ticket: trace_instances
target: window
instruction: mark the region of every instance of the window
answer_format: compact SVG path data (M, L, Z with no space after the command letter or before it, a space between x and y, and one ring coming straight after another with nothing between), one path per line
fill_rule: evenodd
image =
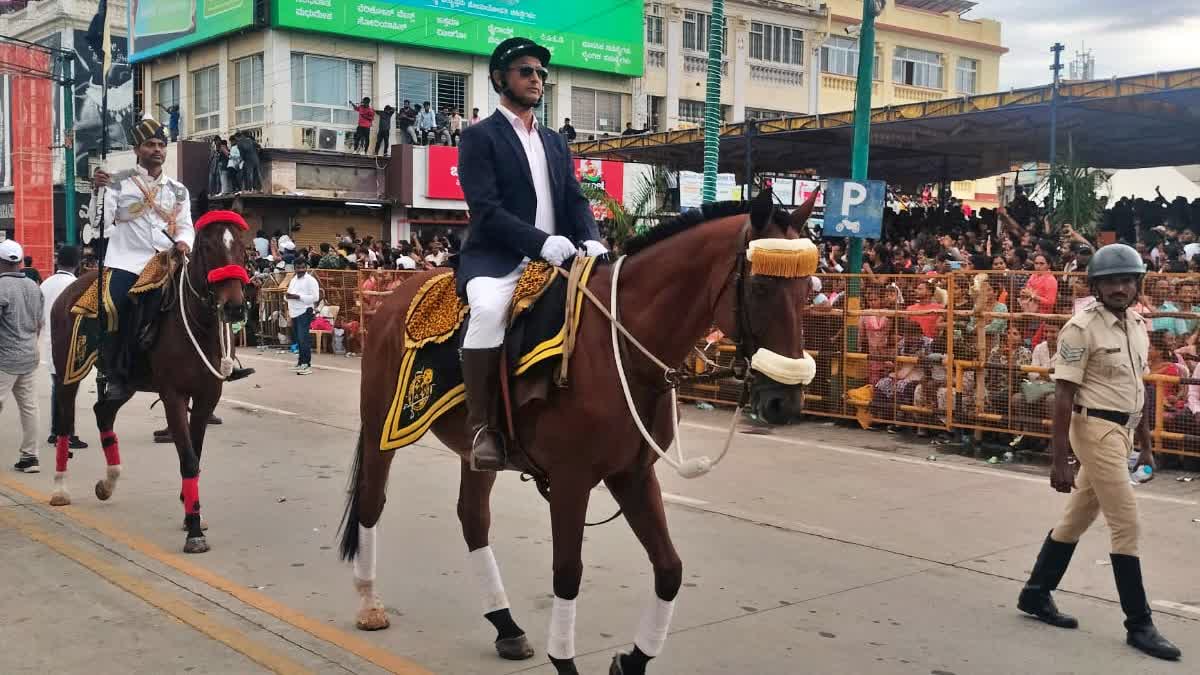
M649 13L645 16L646 32L646 43L654 45L664 45L663 20L661 13L661 4L657 3L653 3L650 8Z
M663 122L665 103L664 97L654 96L648 96L649 119L648 129L653 132L658 132L664 130Z
M193 133L217 130L220 126L220 100L219 69L217 65L192 72L192 100L191 111L193 122Z
M937 89L943 88L943 70L941 54L934 52L904 47L896 47L893 65L893 79L894 83Z
M263 56L259 54L234 61L234 74L236 86L234 107L235 121L235 126L240 126L261 123L264 119L264 85Z
M179 77L172 77L154 82L154 95L155 109L159 122L166 128L169 124L169 114L162 109L169 108L180 103Z
M957 60L956 77L956 92L966 94L977 94L977 87L979 62L978 60L961 57Z
M578 129L605 132L620 132L622 125L622 99L621 94L577 87L573 87L571 92L573 125Z
M682 40L684 49L707 52L709 47L709 38L711 19L711 15L707 13L688 10L684 12ZM727 27L723 31L722 54L728 54L728 32Z
M859 48L857 40L838 36L830 36L821 49L821 68L823 72L853 77L857 76ZM882 75L880 55L876 50L873 66L873 80L880 80Z
M373 67L370 63L292 52L291 62L293 117L295 121L339 124L352 126L357 124L357 114L349 105L350 101L359 102L372 92Z
M788 65L802 65L804 52L803 32L797 29L757 22L752 22L750 32L750 57L755 59Z
M534 114L540 124L550 129L556 130L559 126L556 122L553 112L554 85L544 83L542 103L534 109ZM486 109L481 109L481 117L485 117L497 108L500 103L500 95L489 86L488 93L488 105Z
M680 99L678 117L681 122L690 122L698 125L703 123L704 119L705 103L702 101Z
M410 100L414 106L422 106L425 101L429 101L435 112L445 107L457 110L469 118L469 111L466 106L466 76L460 73L425 70L398 66L396 70L396 101Z
M745 119L748 121L757 121L781 118L793 114L783 111L763 109L745 108Z

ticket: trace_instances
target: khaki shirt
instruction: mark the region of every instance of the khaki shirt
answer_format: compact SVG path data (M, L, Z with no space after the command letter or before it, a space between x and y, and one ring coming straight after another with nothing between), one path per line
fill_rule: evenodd
M1124 320L1118 318L1099 302L1094 302L1069 319L1058 335L1058 349L1054 357L1052 379L1073 382L1080 386L1074 402L1084 407L1134 414L1142 412L1145 401L1145 393L1142 375L1148 371L1148 354L1149 342L1145 327L1146 320L1131 309L1126 311Z

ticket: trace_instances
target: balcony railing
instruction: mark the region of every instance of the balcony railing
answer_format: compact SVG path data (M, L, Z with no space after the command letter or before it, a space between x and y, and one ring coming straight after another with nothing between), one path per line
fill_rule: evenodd
M750 62L750 79L785 86L801 87L804 83L804 71L799 69L774 66Z
M944 98L948 95L944 91L924 88L901 85L895 85L893 91L894 98L899 101L913 102L930 101Z
M690 73L706 73L708 66L708 60L706 56L702 56L687 54L684 55L684 71ZM722 75L728 76L728 60L723 60L721 69Z
M665 63L666 57L664 51L649 49L646 53L646 66L652 68L665 68Z

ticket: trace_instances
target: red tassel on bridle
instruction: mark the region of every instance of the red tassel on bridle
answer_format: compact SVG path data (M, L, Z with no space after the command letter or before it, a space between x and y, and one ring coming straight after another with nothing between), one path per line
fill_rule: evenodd
M245 268L239 265L227 265L209 271L207 278L208 284L213 284L230 279L238 279L244 284L250 283L250 278Z

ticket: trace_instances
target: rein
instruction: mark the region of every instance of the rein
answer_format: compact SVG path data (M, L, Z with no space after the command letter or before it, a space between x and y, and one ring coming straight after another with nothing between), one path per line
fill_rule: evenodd
M210 302L195 289L191 281L189 271L190 257L186 253L183 257L179 287L180 316L187 335L198 356L212 375L223 382L232 372L234 362L232 356L232 332L229 324L219 318L219 310L214 309L217 315L218 325L218 337L221 354L219 369L214 367L195 337L193 330L188 318L188 313L184 293L185 286L200 302L207 306L211 306Z

